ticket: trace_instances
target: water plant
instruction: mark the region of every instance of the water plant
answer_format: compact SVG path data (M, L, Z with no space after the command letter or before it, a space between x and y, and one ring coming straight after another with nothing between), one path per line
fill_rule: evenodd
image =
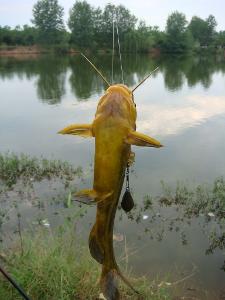
M149 195L145 196L142 204L135 205L133 211L128 214L128 218L133 221L135 221L143 226L143 235L148 234L150 238L159 241L167 238L169 232L173 232L176 233L184 246L188 244L191 238L187 233L191 224L197 222L199 228L201 228L201 233L205 235L208 241L208 246L205 250L206 255L212 254L216 251L221 250L222 260L224 256L225 242L225 179L222 177L217 177L212 184L203 184L195 186L191 185L186 182L178 182L173 188L164 182L162 182L162 188L161 195L153 197ZM223 259L221 269L225 272L225 258Z
M7 152L9 153L1 154L0 152L0 183L5 184L9 189L14 185L20 180L25 184L34 181L40 181L44 179L49 179L58 177L62 178L66 181L72 180L76 176L81 176L82 172L81 166L76 168L71 165L67 162L58 160L51 160L40 158L40 159L23 154L18 155L13 153Z

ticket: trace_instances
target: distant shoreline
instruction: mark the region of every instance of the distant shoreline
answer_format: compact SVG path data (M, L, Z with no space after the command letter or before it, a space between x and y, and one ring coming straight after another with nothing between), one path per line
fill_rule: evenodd
M55 48L56 47L43 47L35 45L36 46L10 46L0 47L0 56L19 56L24 55L33 56L37 56L42 54L46 54L54 52L57 52ZM58 51L61 52L71 54L78 54L79 52L78 50L71 48L69 49L64 50L66 51Z
M7 46L1 47L0 45L0 57L5 56L11 56L15 57L20 56L31 56L35 57L44 54L58 53L59 54L68 54L75 55L80 53L81 51L78 50L72 47L66 47L54 45L52 46L45 46L34 45L30 46ZM156 48L152 48L147 52L143 52L146 54L150 54L153 56L159 56L161 53L160 49ZM100 49L93 51L99 54L111 54L111 50L107 49ZM82 51L86 52L92 52L92 50L88 49ZM131 52L127 52L125 53L129 53Z
M34 45L30 46L0 46L0 57L24 57L22 56L37 57L43 54L61 54L76 55L80 53L81 51L75 48L67 46L56 45L50 46L45 46ZM158 48L152 48L147 51L143 52L136 52L136 53L141 54L147 54L153 57L158 57L163 54L174 55L181 55L189 53L196 53L200 54L205 53L211 54L215 53L219 53L225 56L225 49L215 49L213 50L204 47L197 51L171 52L166 52L162 51ZM99 49L94 51L95 53L100 54L111 54L111 49ZM93 52L93 50L87 49L82 51L86 53ZM135 52L122 52L127 54L131 54L135 53Z

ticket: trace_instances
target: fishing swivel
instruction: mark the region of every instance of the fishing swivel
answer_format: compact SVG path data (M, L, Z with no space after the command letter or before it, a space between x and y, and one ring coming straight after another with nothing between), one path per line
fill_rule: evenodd
M127 164L126 171L126 190L129 191L130 191L129 178L129 164Z

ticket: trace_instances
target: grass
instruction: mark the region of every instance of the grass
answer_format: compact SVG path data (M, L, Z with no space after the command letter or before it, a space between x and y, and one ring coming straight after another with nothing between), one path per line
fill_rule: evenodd
M9 189L14 185L20 180L25 184L29 183L31 181L40 181L44 179L50 179L55 177L64 178L64 180L68 181L72 180L75 176L81 176L83 170L79 167L75 168L68 163L58 160L51 160L34 158L24 154L18 155L11 153L0 154L0 182L4 183Z
M92 259L86 246L79 237L75 234L75 230L71 230L72 227L61 227L54 233L46 229L41 229L34 235L28 235L23 238L23 255L21 255L20 244L14 246L7 254L7 263L3 266L23 288L33 300L65 300L74 299L79 300L98 299L100 292L98 282L100 274L100 266ZM165 299L169 299L167 292L164 288L159 288L152 282L150 283L145 277L140 278L129 278L132 283L140 292L142 296L138 297L128 288L124 286L120 286L121 295L121 299L146 299L156 300ZM11 285L0 276L0 299L17 300L21 299L16 290L10 286Z

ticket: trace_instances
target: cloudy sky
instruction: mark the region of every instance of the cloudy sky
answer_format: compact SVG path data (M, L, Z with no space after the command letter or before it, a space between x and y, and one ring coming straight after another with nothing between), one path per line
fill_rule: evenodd
M110 1L100 0L87 0L92 6L96 7L98 6L102 8L109 2L116 4L122 4L126 7L136 16L140 19L144 19L148 25L158 25L161 29L165 29L166 20L169 14L174 11L177 10L184 13L189 21L194 14L204 19L210 14L214 15L218 23L217 30L225 30L225 17L224 13L225 9L225 1L221 0L138 0L114 0ZM36 0L0 0L0 26L8 25L13 27L17 25L30 24L30 20L32 17L32 8ZM69 10L75 2L75 0L59 0L60 5L64 6L65 12L65 20L67 20Z

